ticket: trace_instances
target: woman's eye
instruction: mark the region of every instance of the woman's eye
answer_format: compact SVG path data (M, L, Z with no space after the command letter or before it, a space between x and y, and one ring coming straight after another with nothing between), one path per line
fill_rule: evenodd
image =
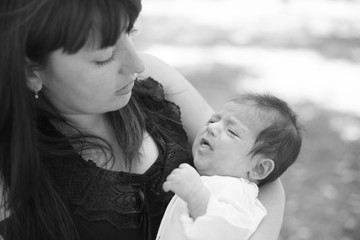
M134 27L132 29L128 31L128 35L132 37L138 32L138 28Z
M117 52L118 51L114 50L110 58L106 60L102 61L95 61L95 63L99 66L104 66L111 63L115 60L115 55L116 57Z

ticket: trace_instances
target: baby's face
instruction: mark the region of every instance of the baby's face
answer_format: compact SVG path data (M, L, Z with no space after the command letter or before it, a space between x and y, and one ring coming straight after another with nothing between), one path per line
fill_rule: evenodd
M209 176L214 175L230 176L247 178L247 173L251 168L251 156L248 155L254 144L259 125L255 111L250 106L232 102L227 102L217 113L212 116L206 125L202 127L195 138L192 150L194 158L194 162L195 166L201 175L205 175Z

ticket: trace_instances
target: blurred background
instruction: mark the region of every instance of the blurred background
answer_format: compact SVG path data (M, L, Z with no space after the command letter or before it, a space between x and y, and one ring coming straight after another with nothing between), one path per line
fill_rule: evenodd
M298 114L306 130L302 151L296 163L286 172L282 178L286 193L286 208L280 240L326 239L331 240L360 240L360 41L360 1L352 0L175 0L143 0L143 12L137 24L139 32L135 37L134 42L139 50L153 54L176 68L186 76L215 109L219 108L225 101L242 92L266 92L274 94L288 102Z

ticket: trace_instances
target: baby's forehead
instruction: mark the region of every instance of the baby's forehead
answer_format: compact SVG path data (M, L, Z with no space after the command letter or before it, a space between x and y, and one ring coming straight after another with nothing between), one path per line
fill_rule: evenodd
M235 102L231 101L223 105L219 112L224 114L226 113L230 115L241 122L249 128L257 132L261 131L273 123L276 119L278 115L276 111L269 109L262 108L258 106L252 102Z

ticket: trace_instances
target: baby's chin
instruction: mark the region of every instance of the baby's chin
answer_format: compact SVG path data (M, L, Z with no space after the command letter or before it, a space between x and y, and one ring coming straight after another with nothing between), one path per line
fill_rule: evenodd
M209 176L211 175L207 169L203 169L201 166L198 162L194 161L194 164L195 168L200 175L203 176Z
M201 163L200 165L199 162L196 158L195 156L194 159L194 166L197 171L201 176L203 172L204 172L201 167Z

